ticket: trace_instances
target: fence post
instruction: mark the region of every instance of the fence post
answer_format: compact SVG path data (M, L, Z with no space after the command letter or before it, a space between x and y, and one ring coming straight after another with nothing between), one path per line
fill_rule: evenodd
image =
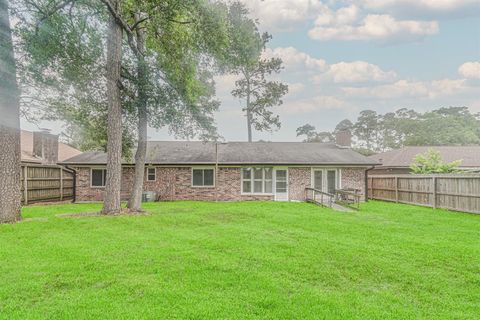
M432 205L435 210L437 207L437 200L436 202L437 196L437 191L436 180L436 176L433 176L432 179L432 200L433 204Z
M398 183L398 178L399 177L395 176L395 200L397 204L399 200L399 195L398 188L399 190Z
M28 181L27 174L28 172L26 164L23 168L24 172L24 204L25 206L28 205Z
M63 169L61 168L59 168L60 172L60 201L63 201Z

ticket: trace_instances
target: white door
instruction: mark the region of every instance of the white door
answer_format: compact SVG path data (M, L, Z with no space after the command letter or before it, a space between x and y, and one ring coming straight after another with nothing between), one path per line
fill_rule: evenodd
M287 169L275 169L275 201L288 201L288 173Z

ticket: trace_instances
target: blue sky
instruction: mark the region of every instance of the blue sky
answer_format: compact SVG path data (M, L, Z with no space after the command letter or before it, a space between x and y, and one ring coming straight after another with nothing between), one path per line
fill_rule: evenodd
M308 122L321 131L333 129L338 122L345 118L354 121L361 110L369 108L382 113L406 107L424 111L444 106L468 106L473 112L480 112L480 0L326 0L243 0L251 10L251 14L260 21L261 29L274 35L264 56L284 59L285 70L276 78L290 85L290 93L285 97L283 105L275 109L280 116L283 128L273 133L254 133L254 140L262 139L274 141L296 141L295 128ZM230 96L235 77L226 75L216 78L218 98L223 102L216 116L219 132L227 141L241 141L246 139L246 122L241 110L241 103ZM170 140L175 138L166 131L149 129L149 138L159 140ZM61 129L61 123L42 123L41 127L51 127L55 133ZM36 130L34 126L23 121L23 128Z

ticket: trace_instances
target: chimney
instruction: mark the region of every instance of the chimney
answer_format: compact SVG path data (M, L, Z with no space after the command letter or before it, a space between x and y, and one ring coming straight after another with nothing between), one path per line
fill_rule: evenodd
M42 164L47 164L49 165L58 163L58 135L54 135L45 130L37 132L33 132L33 155L41 159Z
M340 130L336 132L335 141L337 146L345 148L351 148L352 139L352 135L350 131L351 130Z

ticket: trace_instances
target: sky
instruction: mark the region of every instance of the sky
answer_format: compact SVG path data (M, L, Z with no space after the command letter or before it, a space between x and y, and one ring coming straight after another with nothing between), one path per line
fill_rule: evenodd
M250 8L252 17L258 19L261 30L269 32L273 37L264 53L264 57L278 57L283 60L284 70L273 79L289 84L289 93L283 98L284 104L273 109L280 117L281 129L272 133L254 131L253 140L284 141L300 141L302 137L296 137L296 128L308 123L316 127L317 131L332 131L337 123L344 119L355 121L361 110L369 109L384 113L406 107L420 112L450 106L468 106L472 112L480 112L480 0L241 0ZM219 133L226 141L245 141L247 137L246 120L241 110L243 103L230 95L236 78L230 75L216 76L217 96L222 103L215 119ZM175 140L166 130L149 129L148 137L152 140ZM42 122L38 127L51 129L53 133L59 133L63 127L61 122ZM38 130L37 126L22 120L22 128L29 130Z

